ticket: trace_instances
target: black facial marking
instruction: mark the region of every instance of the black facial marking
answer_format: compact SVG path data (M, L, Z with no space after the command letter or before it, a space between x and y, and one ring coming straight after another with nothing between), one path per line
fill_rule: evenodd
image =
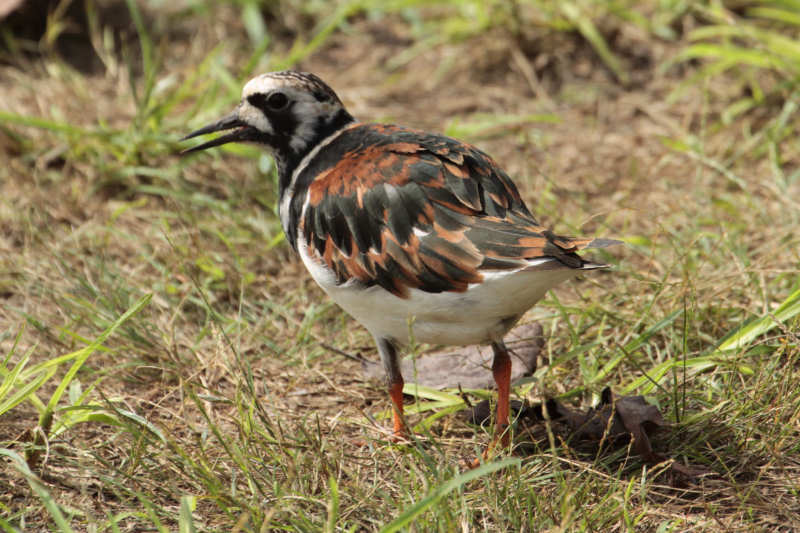
M314 90L312 94L313 94L314 98L319 102L324 102L330 100L330 98L329 94L321 90Z
M266 115L270 122L274 130L274 135L280 138L291 139L294 135L299 122L298 118L290 111L291 105L289 107L284 109L283 111L277 112L270 110Z
M267 109L266 100L266 95L262 93L255 93L247 96L247 101L252 105L263 111Z
M290 142L298 125L298 120L291 111L292 104L283 93L275 92L269 95L262 93L255 93L247 96L247 102L261 111L268 120L274 130L269 144L274 148L279 165L288 163L296 158L296 154L291 154ZM278 103L271 100L278 95L283 96ZM274 109L273 104L282 104L282 109Z

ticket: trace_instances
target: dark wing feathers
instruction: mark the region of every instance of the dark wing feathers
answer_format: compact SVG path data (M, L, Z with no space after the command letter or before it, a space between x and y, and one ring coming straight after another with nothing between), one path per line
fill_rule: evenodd
M307 244L334 272L339 283L355 279L367 285L378 285L399 296L404 296L411 287L430 292L465 291L468 285L482 280L482 271L516 269L527 266L526 260L541 257L555 257L564 267L579 268L585 263L575 252L591 243L592 239L571 239L554 235L540 226L525 206L514 184L487 155L473 147L445 137L393 126L359 125L347 130L325 147L298 178L298 185L307 188L307 204L301 214L300 205L293 204L301 236Z

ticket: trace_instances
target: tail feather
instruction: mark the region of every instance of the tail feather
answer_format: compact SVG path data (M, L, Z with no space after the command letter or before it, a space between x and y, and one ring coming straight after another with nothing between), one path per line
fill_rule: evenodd
M590 239L585 240L588 241L578 248L580 250L591 248L603 248L623 244L623 242L615 239L599 238ZM593 262L584 260L583 265L579 268L582 270L590 270L607 268L611 265L608 264L595 263Z
M578 269L583 270L591 270L607 268L611 266L610 264L604 264L585 261L581 267Z
M607 268L612 265L592 262L581 257L575 252L591 248L603 248L624 243L616 239L598 238L569 238L546 233L550 244L555 245L543 250L544 256L528 260L528 264L523 270L530 271L559 270L566 268L577 270L591 270Z
M579 246L579 249L594 248L603 248L623 244L623 241L618 240L614 239L602 238L595 238L587 241L589 242L583 245L584 246Z

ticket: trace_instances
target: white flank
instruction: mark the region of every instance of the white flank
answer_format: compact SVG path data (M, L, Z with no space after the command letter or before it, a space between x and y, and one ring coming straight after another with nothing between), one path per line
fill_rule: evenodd
M408 342L410 325L416 342L449 345L471 345L500 340L522 315L542 298L548 290L577 274L580 269L522 270L484 273L484 282L477 284L471 284L466 292L430 293L411 288L408 298L400 298L377 286L367 288L351 283L337 285L333 272L312 252L307 249L302 239L298 239L297 247L303 262L314 279L335 302L369 330L374 336L391 338L402 343Z

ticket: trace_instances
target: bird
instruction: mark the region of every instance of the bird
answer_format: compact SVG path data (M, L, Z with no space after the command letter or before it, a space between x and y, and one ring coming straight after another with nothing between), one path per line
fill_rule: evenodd
M230 114L183 137L181 141L218 132L225 133L181 152L187 154L234 142L254 144L270 152L276 163L278 178L278 212L284 234L314 280L331 299L366 328L373 337L385 372L392 410L394 440L404 440L410 436L403 412L404 379L399 364L400 351L410 340L437 345L491 345L493 356L491 370L498 394L493 435L485 454L499 446L510 447L509 410L511 359L503 339L507 332L553 287L585 271L608 267L582 258L577 252L589 248L601 248L620 243L614 239L564 237L541 225L526 206L514 182L490 156L470 144L439 134L397 125L362 122L353 117L331 87L313 73L287 70L257 75L244 85L240 102Z

